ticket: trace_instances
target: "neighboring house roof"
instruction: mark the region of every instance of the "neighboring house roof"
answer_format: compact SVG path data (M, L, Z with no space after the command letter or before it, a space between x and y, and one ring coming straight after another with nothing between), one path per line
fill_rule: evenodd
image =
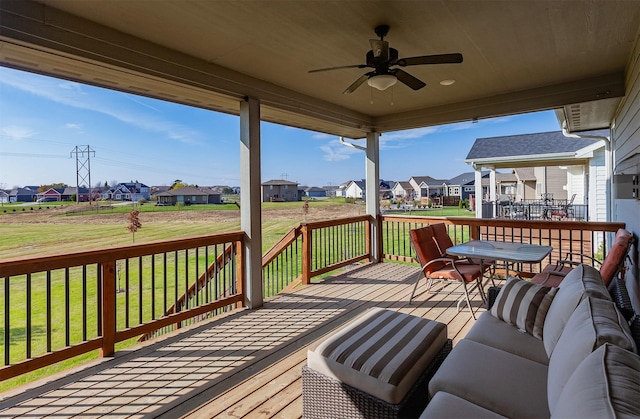
M430 180L427 180L420 183L420 187L443 187L444 185L447 181L443 179L435 179L431 178Z
M298 183L296 182L295 182L284 180L270 180L261 184L263 186L267 186L271 185L275 186L280 185L296 185L297 187Z
M76 194L77 188L75 187L68 187L63 190L62 195L67 196L73 195ZM89 193L89 189L85 187L80 187L79 189L79 193L82 194L87 194Z
M188 195L193 196L202 196L219 195L221 194L210 189L206 190L202 190L194 187L185 186L183 187L156 194L156 196L184 196Z
M303 189L307 192L326 192L326 190L325 188L317 187L308 187L305 189Z
M565 137L561 131L508 136L484 138L480 138L475 141L465 160L468 164L475 161L494 160L521 160L525 156L547 156L556 154L570 157L575 154L580 150L598 144L599 140L588 139L570 138ZM590 135L599 135L604 136L608 135L608 131L604 130L591 132Z
M537 179L534 173L534 168L516 168L518 169L514 169L514 173L520 181L533 181L537 180Z
M496 173L496 181L499 182L517 182L518 180L517 176L513 173Z
M322 188L328 191L336 190L340 188L340 186L336 185L330 185L326 186L322 186Z
M394 187L399 185L402 189L407 190L412 189L410 182L406 181L398 181Z
M430 176L413 176L409 179L411 180L412 178L418 185L424 182L435 180L435 179Z
M466 172L461 174L446 181L447 185L466 185L475 183L475 172ZM489 171L482 171L482 176L484 177L489 175Z

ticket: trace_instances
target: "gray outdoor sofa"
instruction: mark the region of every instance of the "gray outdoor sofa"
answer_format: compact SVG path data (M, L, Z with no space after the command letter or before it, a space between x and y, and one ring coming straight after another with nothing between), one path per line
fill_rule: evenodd
M558 288L548 288L515 279L507 280L491 309L480 316L464 339L457 343L429 383L429 403L420 418L470 417L516 417L520 418L565 417L640 417L640 356L628 323L613 302L596 269L586 265L580 265L569 273Z

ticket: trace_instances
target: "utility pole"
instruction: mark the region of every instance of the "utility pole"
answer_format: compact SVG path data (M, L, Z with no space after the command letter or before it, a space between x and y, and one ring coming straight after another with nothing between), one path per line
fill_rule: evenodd
M80 203L80 190L79 190L81 182L88 185L89 193L89 205L91 205L91 183L90 160L91 155L95 156L95 151L91 149L89 145L85 146L76 146L71 152L71 158L75 153L76 165L76 203Z

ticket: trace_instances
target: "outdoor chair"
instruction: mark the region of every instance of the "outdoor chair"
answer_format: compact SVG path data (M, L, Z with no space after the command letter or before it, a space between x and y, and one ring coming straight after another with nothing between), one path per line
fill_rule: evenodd
M430 224L435 240L441 255L441 257L445 257L460 260L459 257L447 254L447 249L454 246L454 244L448 233L446 225L443 223ZM495 268L495 261L487 260L482 260L483 267L483 271L490 270L490 278L493 286L495 286L494 280ZM478 259L469 258L466 260L474 264L480 265L481 261Z
M547 265L542 272L535 275L531 280L531 282L548 286L558 287L566 275L576 266L582 263L583 259L588 259L599 266L600 273L606 286L610 284L616 275L620 275L623 279L626 268L625 262L629 252L630 248L634 241L633 235L625 229L622 228L617 231L613 245L602 262L588 255L574 252L568 252L564 259L560 260L556 263Z
M571 198L564 204L558 206L554 208L550 211L550 218L555 219L574 218L574 212L573 203L577 194L573 194Z
M463 301L467 304L473 318L476 318L470 300L470 293L476 289L485 303L486 299L482 286L482 280L485 271L489 269L489 266L482 266L467 259L460 259L449 256L445 257L439 249L431 225L421 228L410 230L410 239L418 260L421 266L421 270L417 277L409 302L412 302L422 275L427 281L427 293L430 293L434 280L439 280L443 287L449 282L463 285L463 292L457 305L458 311Z

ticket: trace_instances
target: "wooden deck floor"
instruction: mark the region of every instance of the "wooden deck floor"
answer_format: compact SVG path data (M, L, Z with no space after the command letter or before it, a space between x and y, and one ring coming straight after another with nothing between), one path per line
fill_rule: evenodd
M301 389L301 368L306 361L307 350L312 349L327 335L344 325L370 307L379 306L448 323L448 334L455 342L465 335L473 321L467 309L456 311L457 295L450 295L458 287L447 287L444 292L433 295L421 294L410 306L407 302L418 267L413 266L383 263L362 266L323 281L271 299L261 309L238 311L147 344L134 350L121 351L115 357L71 373L67 372L34 387L0 394L0 418L19 417L147 418L152 417L176 418L247 417L300 418L302 410ZM480 298L476 297L473 302L476 309L483 311Z

